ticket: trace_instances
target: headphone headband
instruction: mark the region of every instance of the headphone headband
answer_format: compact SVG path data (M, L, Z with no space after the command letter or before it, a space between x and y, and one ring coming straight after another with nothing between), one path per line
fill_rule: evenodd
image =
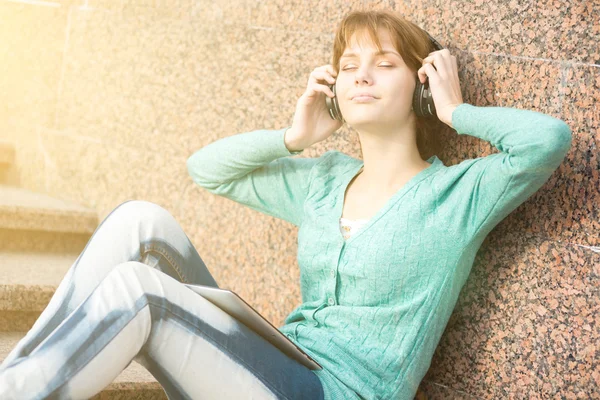
M433 100L428 81L423 84L417 78L415 90L413 93L412 108L417 116L429 118L437 118L434 101ZM334 93L334 97L325 96L325 99L331 118L336 120L345 121L341 114L337 100L336 85L331 83L329 86ZM444 47L437 41L426 31L421 28L426 34L436 50L442 50Z
M435 49L438 50L442 50L444 47L427 32L428 31L423 30L427 35L430 40L434 46Z
M434 101L429 87L429 82L421 83L419 79L417 79L416 86L413 96L412 108L417 116L429 118L437 118ZM441 51L444 47L427 32L421 28L427 35L434 48Z

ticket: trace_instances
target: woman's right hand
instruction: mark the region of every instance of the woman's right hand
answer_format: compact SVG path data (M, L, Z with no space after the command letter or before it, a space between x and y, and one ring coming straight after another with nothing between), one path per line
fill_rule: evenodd
M315 68L310 74L306 90L298 100L291 128L286 131L285 136L285 145L292 151L304 149L327 138L344 124L340 121L332 119L329 113L325 98L324 96L335 97L328 85L334 84L337 75L332 65L328 64Z

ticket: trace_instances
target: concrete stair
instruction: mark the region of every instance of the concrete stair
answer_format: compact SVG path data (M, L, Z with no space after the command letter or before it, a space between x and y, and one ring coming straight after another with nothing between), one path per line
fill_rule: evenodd
M18 186L18 170L17 172L14 164L16 155L15 147L11 142L0 140L0 182L5 183L9 183Z
M66 272L77 259L92 235L99 223L96 211L71 202L60 200L47 195L8 185L7 181L15 182L14 171L15 150L12 144L0 141L0 363L32 326L46 306ZM115 380L93 399L167 399L162 387L144 367L133 361ZM8 170L12 179L6 179Z
M0 141L0 168L8 168L14 163L15 157L15 149L13 144L9 142L5 141Z
M48 303L60 281L68 269L77 260L77 255L70 254L37 253L17 252L0 252L0 274L1 278L0 285L0 332L21 331L28 331Z

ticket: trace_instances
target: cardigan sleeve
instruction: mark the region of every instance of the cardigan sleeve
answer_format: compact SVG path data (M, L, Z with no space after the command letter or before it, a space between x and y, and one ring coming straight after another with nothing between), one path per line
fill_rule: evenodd
M187 161L187 170L194 182L211 193L227 198L260 212L289 222L297 226L301 224L303 217L303 206L307 195L310 179L310 173L318 158L293 158L289 156L301 154L303 150L290 152L283 141L286 128L275 130L261 129L234 135L220 139L203 147L190 156Z
M572 136L570 127L563 121L548 115L534 111L504 107L478 107L464 102L454 110L452 116L452 125L458 134L468 134L489 142L501 152L463 162L471 163L464 176L469 182L469 191L465 193L469 211L466 222L470 235L487 234L508 215L537 191L550 177L562 162L571 146Z

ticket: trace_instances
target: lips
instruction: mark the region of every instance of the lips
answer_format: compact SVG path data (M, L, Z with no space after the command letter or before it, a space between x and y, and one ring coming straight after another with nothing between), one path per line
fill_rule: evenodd
M369 93L358 93L354 95L353 95L351 99L353 99L357 97L363 97L363 96L367 97L378 98L373 95Z

